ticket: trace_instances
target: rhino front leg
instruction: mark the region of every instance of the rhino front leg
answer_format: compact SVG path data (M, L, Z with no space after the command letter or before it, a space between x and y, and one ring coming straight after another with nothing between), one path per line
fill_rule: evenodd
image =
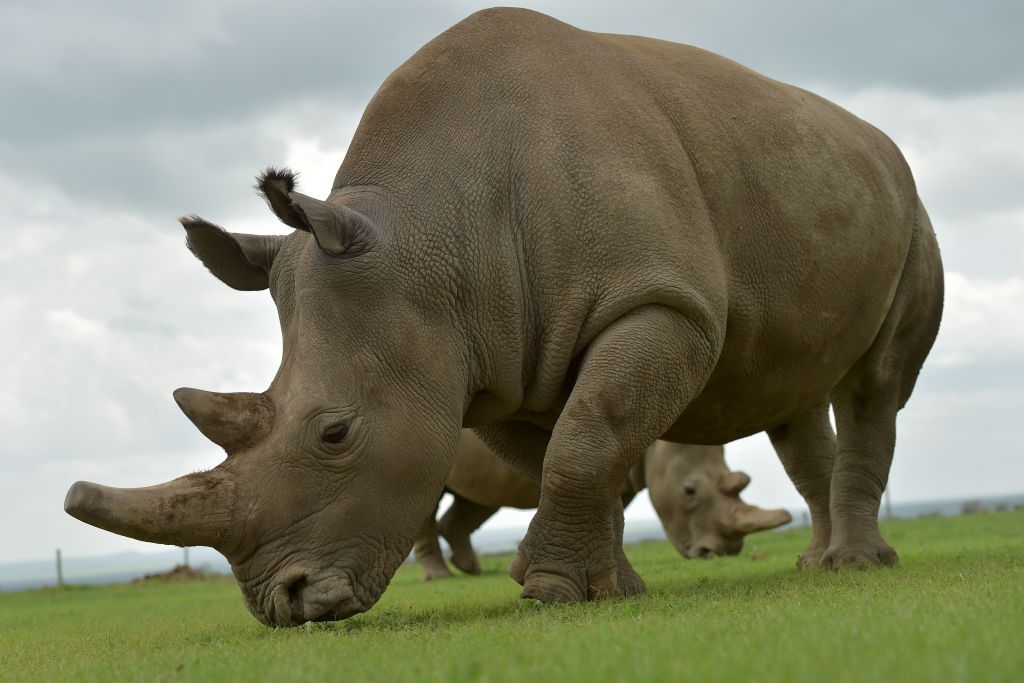
M810 509L812 524L812 542L796 562L799 568L819 567L822 556L829 544L831 535L830 492L836 448L836 439L828 414L829 403L826 399L793 421L768 431L768 435L788 475Z
M639 461L648 446L671 427L691 399L700 391L711 372L718 349L710 347L707 337L695 324L675 310L653 305L633 310L605 329L592 343L583 357L576 383L556 423L544 458L540 504L509 573L523 585L522 596L546 602L571 602L638 592L643 585L629 567L621 548L622 487L629 468ZM625 573L619 581L620 565Z
M422 565L424 572L424 581L451 577L452 574L444 560L438 539L438 529L436 520L437 506L433 511L423 525L417 537L414 547L414 558Z
M646 586L643 580L630 563L623 548L624 514L625 503L621 496L612 513L612 519L616 534L613 544L617 567L617 594L623 596L637 595L645 592Z
M500 509L481 505L453 493L454 498L453 502L438 523L438 531L452 549L451 563L466 574L479 575L481 571L478 559L471 543L471 535Z

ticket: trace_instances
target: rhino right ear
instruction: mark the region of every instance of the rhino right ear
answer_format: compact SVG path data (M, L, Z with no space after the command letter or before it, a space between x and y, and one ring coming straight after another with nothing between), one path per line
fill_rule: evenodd
M277 235L256 235L231 233L196 216L186 216L179 220L187 232L186 244L190 251L219 279L232 288L245 291L263 290L268 288L270 270L285 238Z

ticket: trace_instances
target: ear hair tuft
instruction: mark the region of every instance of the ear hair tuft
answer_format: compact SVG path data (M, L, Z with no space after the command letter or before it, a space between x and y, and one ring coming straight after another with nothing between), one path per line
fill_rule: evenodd
M278 168L270 166L257 175L257 181L254 187L263 197L269 201L268 194L268 188L272 182L278 185L278 189L282 189L287 193L294 191L297 184L298 173L286 167ZM283 188L279 187L283 183Z

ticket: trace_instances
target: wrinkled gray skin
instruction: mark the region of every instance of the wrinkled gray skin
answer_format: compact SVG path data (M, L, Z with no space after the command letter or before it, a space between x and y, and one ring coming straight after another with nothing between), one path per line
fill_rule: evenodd
M747 473L730 471L724 461L724 447L680 444L658 441L646 451L641 461L630 470L621 495L624 508L646 487L669 540L685 558L701 558L739 554L747 534L776 527L792 521L789 513L783 509L767 510L745 504L738 495L751 482ZM440 519L436 519L436 511L428 517L414 546L415 557L424 569L424 580L451 577L437 537L442 536L451 547L451 563L466 574L480 574L480 564L470 540L471 535L502 507L535 508L539 503L540 489L535 483L499 458L469 430L464 430L446 488L453 495L453 502Z
M634 594L644 589L621 549L623 480L654 440L717 445L765 430L813 514L814 538L801 563L832 568L897 562L878 530L876 514L894 450L896 413L907 401L939 327L943 274L934 234L904 159L886 135L824 99L697 48L636 37L588 33L527 10L497 9L476 13L424 46L386 80L368 105L326 201L304 196L286 172L267 172L259 184L277 216L295 231L283 237L233 235L196 217L183 220L191 248L215 275L238 290L269 289L280 314L284 351L279 373L263 393L221 395L181 389L177 400L201 430L229 452L221 466L155 487L125 490L78 482L69 490L64 508L87 523L143 540L215 547L229 559L249 610L267 625L347 618L378 600L445 487L463 426L475 428L492 449L541 485L541 502L510 570L525 595L547 603ZM827 420L832 404L839 439Z

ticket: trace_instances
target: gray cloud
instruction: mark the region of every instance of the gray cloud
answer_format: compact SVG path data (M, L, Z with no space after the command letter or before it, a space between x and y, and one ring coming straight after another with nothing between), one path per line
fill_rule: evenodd
M312 0L249 3L206 1L142 4L126 0L89 3L12 1L0 8L0 82L6 101L0 112L0 152L5 170L16 169L28 179L55 183L79 201L172 213L183 198L226 201L259 167L281 159L281 141L265 123L284 110L311 103L327 118L332 111L360 110L384 77L429 38L485 4L477 2L326 3ZM805 0L763 3L638 2L601 5L589 2L526 3L586 29L649 35L705 46L778 78L799 83L823 82L853 88L882 84L946 94L1022 85L1024 53L1017 31L1024 21L1024 7L1018 3L909 2L827 3Z

